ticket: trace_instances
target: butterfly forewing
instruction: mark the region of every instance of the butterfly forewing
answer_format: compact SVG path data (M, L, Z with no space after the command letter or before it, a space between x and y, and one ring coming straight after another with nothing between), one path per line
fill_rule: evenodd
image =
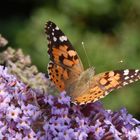
M83 72L83 66L77 53L72 46L70 42L63 32L52 22L50 21L49 20L46 24L45 29L46 35L47 33L48 45L48 53L50 56L50 60L55 63L62 66L63 67L67 67L65 68L72 69L76 73L81 73L82 70Z
M83 66L79 57L77 53L72 46L70 42L65 35L53 22L49 21L46 24L45 29L46 35L47 33L48 45L48 53L50 57L50 62L48 65L48 72L50 80L54 82L60 91L64 90L66 87L72 83L74 79L77 79L83 70Z

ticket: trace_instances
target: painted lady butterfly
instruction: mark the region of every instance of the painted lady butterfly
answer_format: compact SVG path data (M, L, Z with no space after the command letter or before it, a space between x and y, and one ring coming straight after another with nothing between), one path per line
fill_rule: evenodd
M50 61L48 65L48 72L49 78L57 87L60 91L66 90L67 94L71 96L73 102L80 104L84 104L97 101L99 99L104 97L112 91L114 90L122 87L140 79L140 70L130 69L121 70L117 70L105 72L95 75L95 72L93 67L91 67L86 70L84 70L83 65L77 53L68 39L65 35L53 22L49 21L48 20L45 27L45 31L47 35L48 43L48 53L50 57Z

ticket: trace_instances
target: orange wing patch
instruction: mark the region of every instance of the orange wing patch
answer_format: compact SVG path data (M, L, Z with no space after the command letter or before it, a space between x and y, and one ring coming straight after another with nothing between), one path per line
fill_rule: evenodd
M84 94L83 92L82 95L74 99L76 100L74 102L81 104L84 104L97 101L98 100L101 98L103 98L104 95L105 97L105 91L101 89L97 84L96 86L91 89L87 92L87 90Z
M59 46L59 49L58 47L56 48L52 48L52 53L54 58L53 58L56 63L59 64L60 62L64 65L70 67L71 67L80 63L78 59L78 57L75 51L74 50L70 50L68 51L67 49L68 47L64 45L65 46Z
M109 71L111 72L107 72L100 78L99 83L100 85L104 86L105 90L110 91L108 90L112 90L112 88L117 88L120 84L121 80L119 79L121 78L120 74L113 72L115 71Z
M54 82L54 83L60 91L66 90L65 89L65 85L64 81L66 81L69 77L67 70L62 68L63 67L53 64L55 63L50 62L48 65L48 69L49 71L48 76L49 74L49 79Z

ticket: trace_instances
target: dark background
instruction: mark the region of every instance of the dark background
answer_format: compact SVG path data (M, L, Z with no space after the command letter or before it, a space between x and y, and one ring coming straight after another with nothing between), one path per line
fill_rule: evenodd
M136 0L83 0L79 1L73 0L65 0L67 1L59 0L19 0L5 0L0 2L0 33L9 40L9 45L15 48L22 48L25 54L30 54L33 64L37 65L40 71L47 73L47 65L48 61L47 48L47 44L46 37L44 31L44 26L46 21L51 20L57 24L61 28L71 41L73 45L78 52L86 69L89 66L85 58L85 54L81 42L85 42L84 43L90 64L95 67L97 73L104 71L116 69L136 68L140 68L140 5L140 1ZM108 96L102 100L104 104L105 108L114 110L118 109L122 107L126 107L129 113L132 113L135 117L140 118L140 82L137 82L121 89L113 92Z

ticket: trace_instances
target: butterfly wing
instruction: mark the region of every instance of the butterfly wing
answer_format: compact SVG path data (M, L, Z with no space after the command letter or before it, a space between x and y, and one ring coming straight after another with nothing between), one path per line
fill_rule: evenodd
M124 87L124 86L134 82L140 79L140 70L131 70L125 69L127 70L118 70L106 72L101 73L94 76L86 83L82 85L81 89L80 86L77 82L77 88L75 88L76 90L71 93L71 94L73 101L79 104L83 104L97 101L98 100L101 98L105 97L107 95L112 91L119 88ZM78 88L79 86L79 90ZM79 91L81 92L78 92Z
M70 42L63 32L52 22L50 21L49 20L46 24L45 29L46 35L47 33L48 45L48 53L50 57L50 62L48 65L48 74L51 81L53 81L60 91L62 91L76 79L78 78L80 74L83 70L83 66L79 57L77 53L72 46Z

